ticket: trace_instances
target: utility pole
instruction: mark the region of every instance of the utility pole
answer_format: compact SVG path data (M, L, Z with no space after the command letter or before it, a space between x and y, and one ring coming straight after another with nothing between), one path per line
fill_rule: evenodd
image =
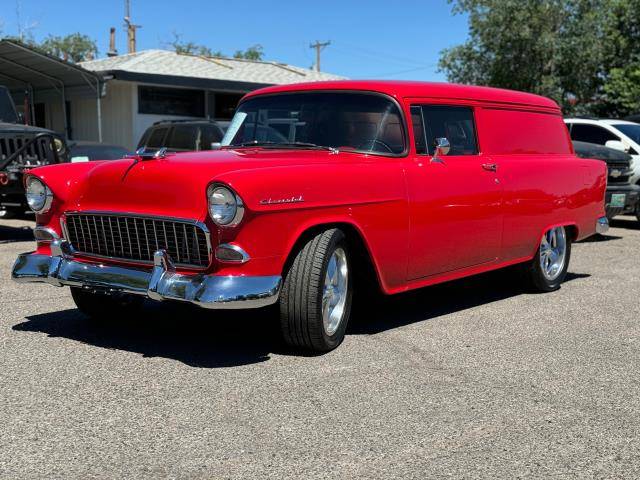
M125 0L125 15L124 19L125 23L125 27L127 31L127 37L128 53L135 53L136 49L136 29L141 27L141 25L136 25L131 22L130 9L130 0Z
M327 46L331 44L331 41L322 42L322 43L316 40L315 44L311 44L309 48L315 48L316 50L316 59L315 70L319 72L320 72L320 54L323 49Z

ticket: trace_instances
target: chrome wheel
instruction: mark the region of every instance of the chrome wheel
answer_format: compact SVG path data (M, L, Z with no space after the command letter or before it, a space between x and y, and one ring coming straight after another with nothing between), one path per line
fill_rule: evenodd
M556 279L562 272L565 265L567 245L566 233L564 227L557 227L551 229L544 234L540 246L540 264L542 273L547 280L552 281Z
M337 247L333 253L328 263L323 287L322 306L323 324L325 332L329 337L337 331L344 316L348 293L348 284L349 280L346 253L343 248Z

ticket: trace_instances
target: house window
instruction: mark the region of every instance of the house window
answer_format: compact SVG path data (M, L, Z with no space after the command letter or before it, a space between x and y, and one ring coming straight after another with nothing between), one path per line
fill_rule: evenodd
M231 119L238 104L240 100L245 94L238 94L216 93L215 96L215 111L214 118L219 119Z
M142 86L138 86L138 113L143 114L174 115L179 116L204 117L205 105L205 92L201 90L169 88Z

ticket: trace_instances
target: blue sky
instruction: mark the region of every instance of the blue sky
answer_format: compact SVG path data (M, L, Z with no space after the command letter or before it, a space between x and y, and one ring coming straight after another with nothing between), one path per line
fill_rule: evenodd
M441 49L463 42L467 35L466 16L452 15L450 4L445 0L403 0L394 2L387 0L322 0L318 2L281 0L242 1L196 0L131 0L133 20L143 26L138 31L138 50L154 48L168 48L175 31L185 40L203 44L228 54L255 44L263 45L266 60L273 60L309 68L314 61L314 51L308 47L311 42L331 40L332 44L323 51L321 65L323 70L353 78L371 78L445 80L444 76L437 72L437 63ZM38 41L50 34L63 35L79 31L97 40L101 57L108 49L108 33L111 26L117 27L117 47L120 53L126 52L125 35L123 28L124 0L3 0L0 15L2 35L16 35L19 24L29 29Z

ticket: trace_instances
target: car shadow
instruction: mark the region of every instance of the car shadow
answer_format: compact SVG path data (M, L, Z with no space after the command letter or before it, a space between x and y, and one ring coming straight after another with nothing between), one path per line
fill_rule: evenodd
M591 236L577 242L578 244L585 243L595 243L604 242L623 239L623 237L615 235L603 234L596 234Z
M0 243L8 243L26 241L30 241L34 240L33 232L33 228L28 226L15 227L7 225L0 224Z
M524 294L531 293L516 268L507 268L433 286L397 295L379 298L374 302L357 302L349 334L374 334L418 322L427 321L445 315L450 314ZM590 277L590 274L568 272L564 282Z
M149 301L135 318L116 319L112 322L97 322L88 319L76 309L71 309L25 317L26 321L13 327L15 331L44 333L51 337L62 337L98 347L139 353L144 357L158 357L176 360L192 367L205 368L222 368L258 363L269 360L271 354L290 355L300 354L283 346L278 334L277 318L273 309L238 311L211 311L176 303L158 303ZM348 335L374 334L523 294L527 292L520 281L514 281L515 272L506 269L390 297L379 297L376 301L358 302L354 306L352 322L348 331ZM588 274L568 273L566 281L588 277Z
M631 230L640 230L640 223L635 216L624 216L622 217L617 217L611 220L610 225L612 227L619 228L623 228Z
M193 367L208 368L230 367L263 362L270 358L270 353L280 353L281 347L271 312L262 310L248 311L215 311L199 309L185 304L159 303L149 301L135 318L123 318L106 321L91 320L75 309L71 309L25 317L26 321L13 327L15 331L44 333L51 337L62 337L98 347L139 353L144 357L159 357L176 360Z

